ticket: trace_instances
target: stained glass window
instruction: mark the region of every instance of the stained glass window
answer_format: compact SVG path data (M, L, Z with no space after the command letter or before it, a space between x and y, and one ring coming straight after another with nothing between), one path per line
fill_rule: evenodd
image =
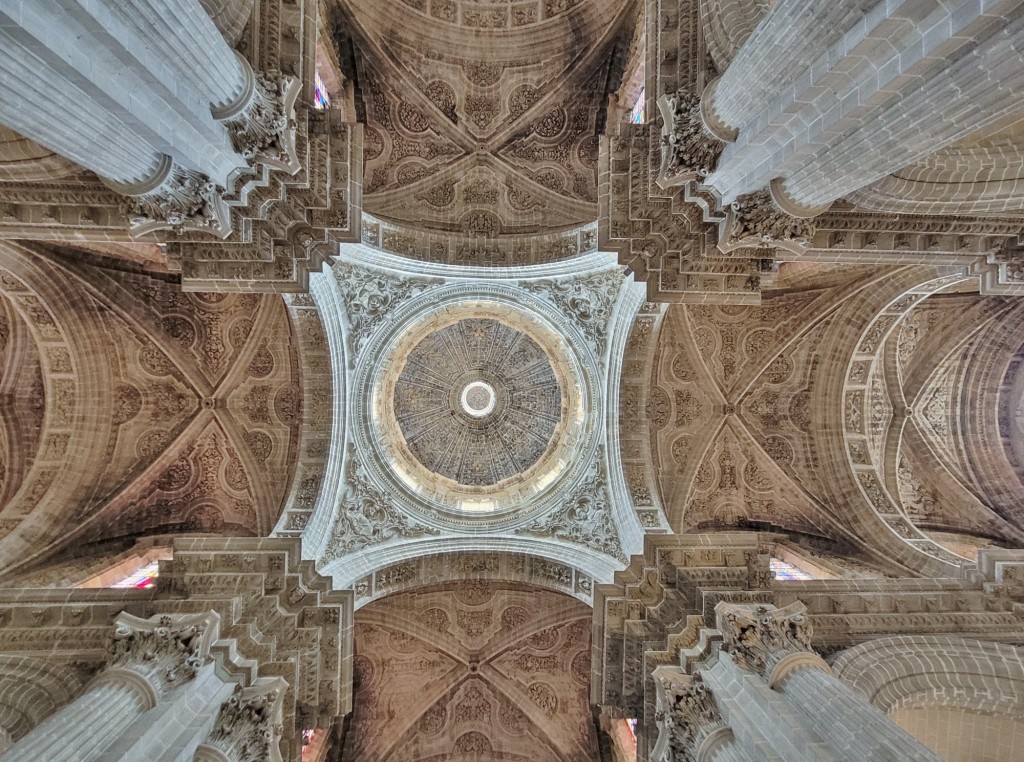
M155 586L158 573L159 560L139 568L129 576L114 584L110 587L119 588L150 588Z
M788 562L782 560L773 556L770 560L770 569L774 579L787 580L810 580L814 578L808 573Z
M645 92L642 88L630 113L630 122L634 124L642 124L646 122L645 97Z
M330 107L330 97L325 84L318 70L315 72L314 91L314 106L318 109L326 109Z

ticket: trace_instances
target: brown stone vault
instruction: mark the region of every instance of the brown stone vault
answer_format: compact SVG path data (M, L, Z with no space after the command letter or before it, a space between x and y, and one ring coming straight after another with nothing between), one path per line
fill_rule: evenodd
M0 5L0 760L264 762L665 762L709 760L1017 762L1024 753L1024 4L792 0L74 0ZM150 587L113 586L154 562L160 572Z

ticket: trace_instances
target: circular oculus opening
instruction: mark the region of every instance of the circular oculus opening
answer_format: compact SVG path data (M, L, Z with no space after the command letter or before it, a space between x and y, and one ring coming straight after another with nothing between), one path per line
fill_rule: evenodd
M462 389L460 400L462 409L466 414L475 418L484 418L494 410L496 403L496 396L494 388L485 381L472 381Z

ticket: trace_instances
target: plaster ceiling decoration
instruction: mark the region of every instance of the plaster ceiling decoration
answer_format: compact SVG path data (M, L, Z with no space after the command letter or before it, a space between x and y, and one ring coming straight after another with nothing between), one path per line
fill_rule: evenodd
M632 33L634 4L600 0L536 0L512 3L439 0L392 0L378 3L343 2L350 19L341 27L355 30L357 73L365 122L364 210L390 222L477 239L549 233L585 224L597 217L598 136L603 127L608 93L616 88Z
M297 459L303 412L302 377L287 312L280 298L255 294L185 294L171 278L86 264L79 257L35 250L9 254L0 273L8 295L0 300L0 361L17 372L4 372L0 398L3 426L0 435L1 494L6 508L23 512L11 528L46 523L47 532L34 531L25 551L9 556L30 563L32 558L71 544L87 550L91 543L134 542L135 538L158 534L222 531L241 536L266 534L272 529L287 495ZM1 541L12 546L22 538L13 530ZM64 295L75 294L73 306Z
M355 637L357 689L347 757L385 762L463 762L482 760L585 762L599 757L588 695L590 671L590 608L563 595L507 582L468 579L455 586L437 586L394 595L364 607L356 614Z
M610 436L607 411L618 393L607 389L617 375L633 315L643 302L643 288L628 282L611 255L595 254L574 261L514 269L496 277L493 269L420 263L354 245L329 272L310 280L313 295L323 312L330 345L343 351L335 357L335 389L343 389L348 404L337 413L324 490L303 534L304 547L339 584L348 584L394 560L394 548L417 552L502 550L565 560L593 579L603 579L643 536Z
M492 486L521 473L540 460L550 446L555 429L563 422L563 401L559 382L544 350L526 334L494 319L465 319L429 334L410 350L395 386L395 415L405 442L416 459L430 470L466 486Z

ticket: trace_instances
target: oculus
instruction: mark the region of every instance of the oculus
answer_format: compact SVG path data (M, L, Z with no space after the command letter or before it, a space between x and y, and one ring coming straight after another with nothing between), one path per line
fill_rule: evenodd
M562 419L562 390L549 357L539 344L524 332L493 318L466 318L430 332L410 349L394 388L394 413L406 447L416 460L428 470L466 487L493 486L525 472L544 456Z

